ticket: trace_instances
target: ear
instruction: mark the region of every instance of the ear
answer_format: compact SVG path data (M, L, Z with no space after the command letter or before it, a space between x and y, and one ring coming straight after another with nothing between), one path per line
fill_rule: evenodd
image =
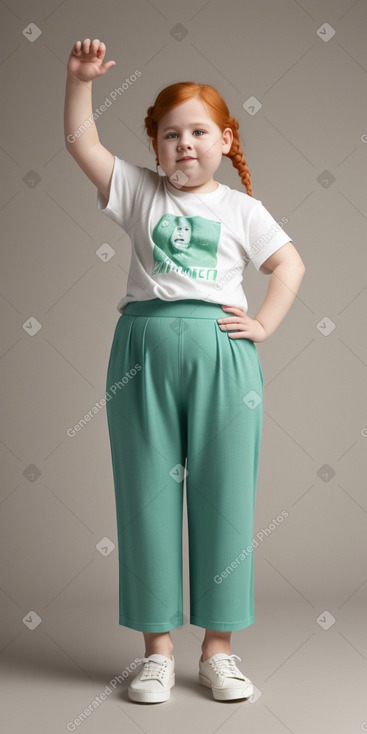
M233 133L232 128L228 127L223 131L222 135L223 153L225 154L229 152L231 148L233 141Z

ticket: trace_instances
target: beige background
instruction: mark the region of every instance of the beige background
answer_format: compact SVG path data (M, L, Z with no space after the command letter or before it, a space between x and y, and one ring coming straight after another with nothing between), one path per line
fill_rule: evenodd
M85 732L155 732L169 726L179 733L200 725L204 732L309 733L311 726L324 734L366 731L367 636L365 627L367 579L366 418L366 158L367 154L366 43L367 6L364 0L221 2L148 2L7 2L0 3L1 28L0 75L2 88L1 197L2 246L1 261L1 456L0 595L2 620L0 654L4 698L1 715L7 734L25 729L38 733L77 730ZM256 685L254 700L221 707L196 680L203 630L189 624L187 529L185 517L185 625L171 634L176 647L176 686L165 706L146 707L128 702L127 687L132 675L114 689L109 681L144 653L142 633L118 625L118 567L114 493L105 407L73 438L66 434L104 396L107 361L118 313L115 306L125 292L130 256L130 237L96 210L97 191L64 148L63 111L67 59L75 41L88 37L103 40L117 65L93 85L94 110L138 68L143 73L96 121L101 142L118 157L155 170L154 157L143 129L144 116L161 88L176 81L192 80L216 86L239 122L255 198L260 199L276 219L289 218L286 228L306 266L306 275L290 313L269 340L257 346L265 381L263 429L254 534L263 530L284 510L290 514L255 550L255 625L232 636L232 651L242 657L240 666ZM265 295L269 277L256 272L250 262L244 279L251 317L255 315ZM231 161L224 158L215 178L245 192ZM110 692L78 726L76 718L109 685ZM263 105L253 116L246 111L246 100L254 95ZM116 254L105 263L96 253L107 242Z

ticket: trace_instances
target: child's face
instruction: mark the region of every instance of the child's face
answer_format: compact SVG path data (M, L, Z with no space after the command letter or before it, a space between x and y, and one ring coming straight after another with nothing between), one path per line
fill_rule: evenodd
M185 191L213 181L213 175L219 166L223 155L229 152L233 139L233 134L231 128L226 128L222 133L209 114L206 106L199 98L195 97L177 106L171 110L159 121L157 139L159 164L169 180L175 172L181 171L188 179L184 185L177 187ZM184 161L180 159L184 156L191 156L193 160Z

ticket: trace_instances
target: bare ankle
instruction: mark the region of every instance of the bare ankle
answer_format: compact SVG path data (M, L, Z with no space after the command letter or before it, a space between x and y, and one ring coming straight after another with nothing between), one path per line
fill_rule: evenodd
M157 654L161 655L170 659L172 658L173 650L172 651L168 651L164 649L152 649L154 650L146 651L144 657L148 658L149 656L153 654Z
M170 650L165 647L160 646L162 645L156 645L158 646L146 648L145 652L144 657L148 658L150 654L151 655L163 655L167 658L171 658L173 653L173 646Z
M174 645L169 633L144 633L145 647L145 657L149 657L149 655L158 654L171 658L174 650Z
M204 662L215 654L220 653L231 654L231 633L220 633L220 631L217 635L207 634L203 641L201 646L202 654L202 661Z

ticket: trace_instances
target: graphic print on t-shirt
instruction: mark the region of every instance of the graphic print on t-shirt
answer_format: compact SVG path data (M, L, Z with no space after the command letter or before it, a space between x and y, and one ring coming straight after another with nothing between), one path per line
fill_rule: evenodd
M207 280L217 280L217 271L215 267L217 263L218 246L221 232L221 223L216 221L197 216L188 217L180 215L164 214L159 220L152 233L152 238L154 243L153 254L154 263L152 275L159 273L168 272L173 270L192 278L203 278Z

